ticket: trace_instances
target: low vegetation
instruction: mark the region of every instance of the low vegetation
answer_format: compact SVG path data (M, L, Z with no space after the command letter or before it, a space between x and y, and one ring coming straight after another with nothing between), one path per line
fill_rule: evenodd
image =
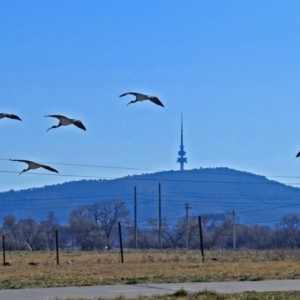
M157 283L228 281L279 279L300 279L300 250L277 250L265 251L233 251L215 252L211 251L205 253L205 261L203 262L199 251L190 251L186 252L180 251L124 251L124 263L121 263L120 254L114 251L98 252L66 251L60 253L60 264L56 265L56 252L44 251L12 251L6 253L6 260L11 266L1 266L0 279L0 289L10 289L44 287L71 286L83 286L119 284Z
M218 293L211 291L201 291L197 293L191 293L189 294L183 291L180 291L170 295L166 295L158 296L158 295L151 297L141 296L133 299L136 300L296 300L300 299L300 291L282 292L269 292L261 293L253 292L248 292L236 294L227 294ZM50 299L53 300L105 300L101 297L99 298L90 299L84 298L74 298L60 299L62 298ZM130 300L130 298L120 297L116 297L112 300Z

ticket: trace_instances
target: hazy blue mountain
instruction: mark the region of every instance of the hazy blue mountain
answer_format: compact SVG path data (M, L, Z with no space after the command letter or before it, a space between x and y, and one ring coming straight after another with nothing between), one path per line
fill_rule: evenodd
M191 217L206 214L231 214L235 209L237 218L240 222L249 224L256 223L268 225L272 225L278 221L283 214L298 212L300 207L300 189L288 186L255 174L224 168L201 168L184 171L168 171L130 176L112 180L87 180L73 181L62 184L24 190L4 192L0 193L0 218L8 214L15 214L18 219L31 217L40 221L46 218L49 211L53 211L61 223L67 223L71 211L75 206L91 204L100 200L119 199L126 202L128 208L131 212L131 220L134 216L134 186L137 190L137 209L139 226L145 225L145 219L158 217L158 200L159 196L158 185L161 184L162 215L174 222L180 217L184 217L186 213L185 204L188 203L190 208L188 212Z

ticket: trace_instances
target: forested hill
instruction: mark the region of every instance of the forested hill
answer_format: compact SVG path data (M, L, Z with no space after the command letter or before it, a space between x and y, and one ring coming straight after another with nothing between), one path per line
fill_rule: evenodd
M49 211L53 211L60 223L67 223L71 211L75 206L92 204L97 201L115 199L124 201L131 213L129 218L133 219L134 203L134 186L137 191L137 208L138 222L141 226L149 218L158 218L159 182L161 187L162 216L174 220L185 216L186 212L185 207L188 202L190 208L188 212L191 217L206 214L228 214L235 210L238 221L245 223L256 223L268 225L274 224L285 214L300 212L300 189L291 187L268 179L262 176L226 168L203 168L183 171L168 171L130 176L112 180L84 180L68 182L63 184L34 188L26 190L2 192L0 196L1 207L0 214L1 220L5 215L14 214L19 220L30 217L40 221L46 218Z

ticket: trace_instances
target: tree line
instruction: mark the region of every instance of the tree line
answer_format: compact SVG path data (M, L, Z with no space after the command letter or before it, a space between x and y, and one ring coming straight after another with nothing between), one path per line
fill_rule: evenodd
M160 247L166 249L200 249L198 216L193 216L180 218L174 222L165 217L160 220L153 218L146 220L146 226L134 228L135 222L129 218L129 211L124 202L117 199L98 201L90 205L77 206L71 211L68 224L64 225L59 224L55 214L50 211L46 219L39 222L31 218L17 220L14 215L4 216L0 234L5 237L7 250L55 250L55 230L59 231L59 248L64 249L72 249L89 251L94 250L112 249L119 246L118 222L122 223L123 248L156 249ZM203 235L203 244L205 249L233 249L236 244L236 249L263 249L286 248L300 248L300 214L294 214L284 215L275 227L263 226L249 226L233 222L232 218L211 214L201 216ZM159 235L161 235L161 246L159 242Z

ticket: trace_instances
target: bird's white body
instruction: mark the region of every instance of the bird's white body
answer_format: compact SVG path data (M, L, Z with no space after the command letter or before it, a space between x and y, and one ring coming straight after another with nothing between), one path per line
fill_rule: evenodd
M156 97L154 96L141 94L139 93L135 93L136 99L139 101L149 100L151 98Z
M128 94L133 95L136 97L135 100L130 101L127 105L140 101L149 100L154 103L160 106L164 107L164 106L160 100L155 96L147 95L140 93L133 92L130 92L122 94L119 96L122 97L128 95Z
M48 129L47 131L53 128L57 128L57 127L70 125L72 124L76 126L81 129L86 130L85 126L83 124L80 120L75 119L71 119L61 115L48 115L45 117L54 117L58 119L59 119L59 124L57 126L53 126Z
M19 175L22 173L32 169L43 168L50 171L58 173L59 172L55 169L49 166L42 164L37 163L32 161L27 160L13 159L9 159L12 161L23 162L27 164L28 166L28 168L20 172Z
M30 161L27 162L29 168L32 169L36 169L41 167L41 165L37 163Z
M65 117L60 117L62 118L58 118L60 119L60 123L62 126L66 126L72 124L74 119L70 119Z

